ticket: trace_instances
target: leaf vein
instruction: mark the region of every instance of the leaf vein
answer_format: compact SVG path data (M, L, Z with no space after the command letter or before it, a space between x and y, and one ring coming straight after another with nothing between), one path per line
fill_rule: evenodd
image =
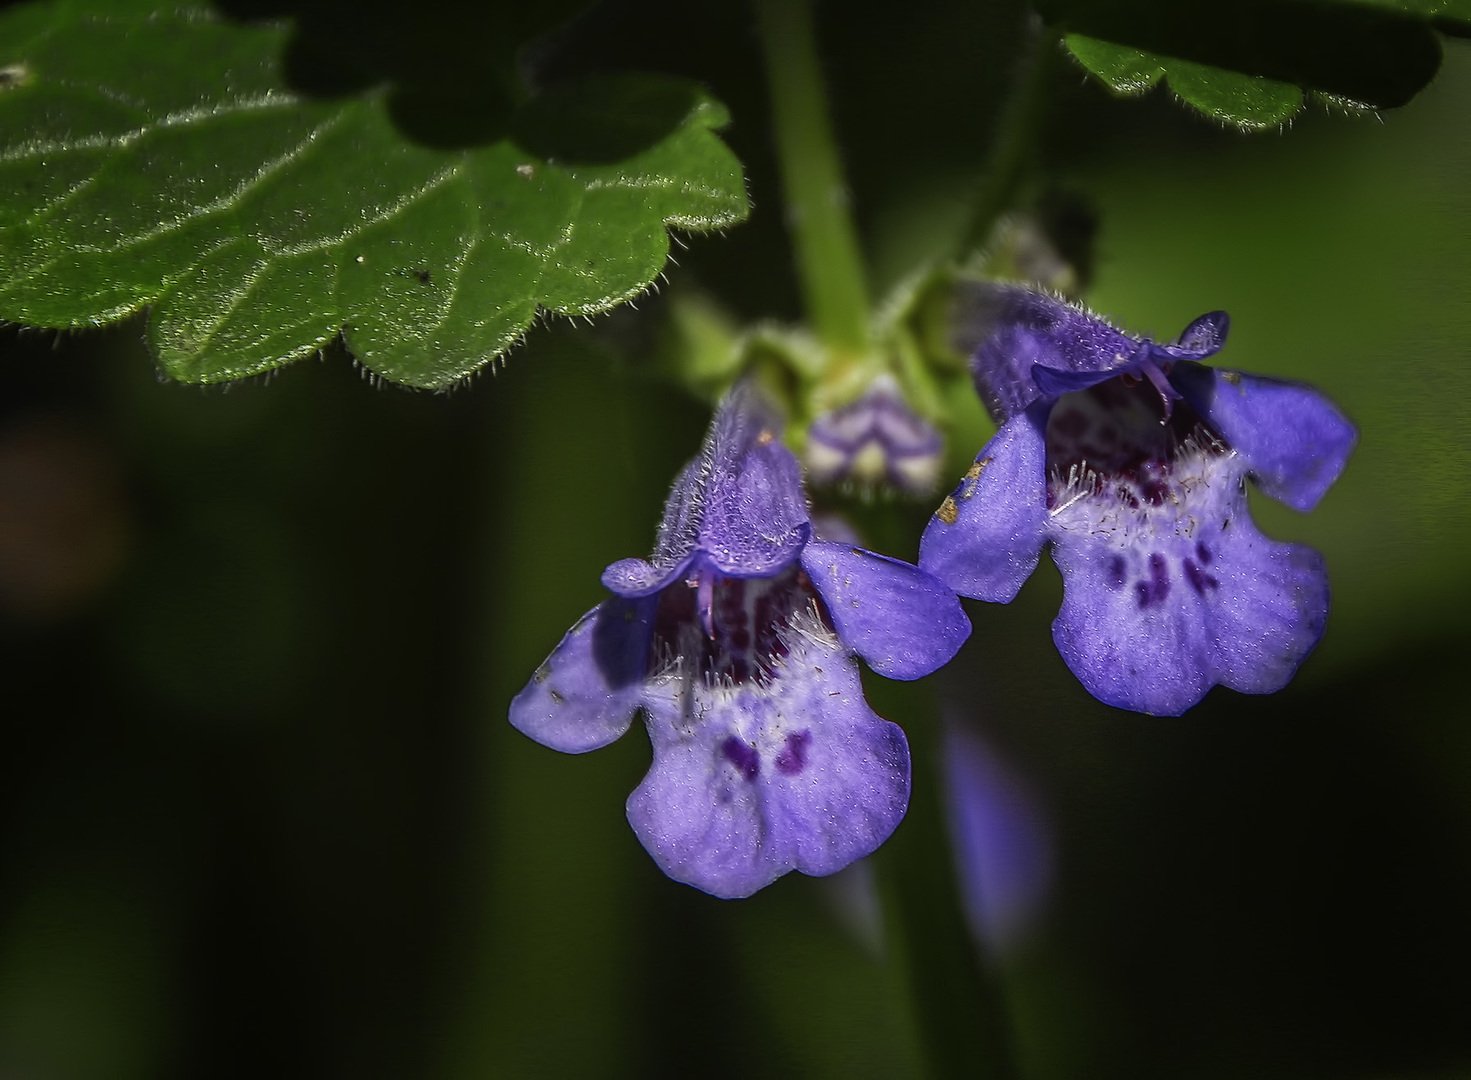
M174 220L162 222L156 226L108 246L96 245L78 246L77 251L115 254L181 230L211 215L231 210L255 188L298 159L323 135L343 122L343 113L328 119L307 133L299 143L276 157L262 164L255 174L243 180L231 191L205 204L189 208Z
M301 100L292 93L271 90L255 97L240 99L233 102L212 104L173 113L117 135L87 135L71 139L23 142L12 148L0 152L0 163L24 162L87 149L118 149L128 146L156 130L194 125L229 115L296 106Z
M338 247L372 227L392 220L400 216L419 201L459 175L464 164L457 162L444 168L419 187L403 194L399 199L385 207L382 211L339 234L277 249L276 254L284 256L295 256Z

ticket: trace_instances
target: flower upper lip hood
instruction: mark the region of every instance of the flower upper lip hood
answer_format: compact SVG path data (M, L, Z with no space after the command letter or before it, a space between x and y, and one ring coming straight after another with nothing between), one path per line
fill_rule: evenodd
M750 388L742 386L717 414L701 453L686 466L673 485L659 529L655 552L650 560L631 558L612 563L603 573L603 584L612 592L631 599L651 595L683 577L695 562L729 577L764 577L794 562L806 544L812 531L798 463L776 437L778 428L768 409Z
M977 283L963 293L955 332L959 349L972 355L971 367L976 389L994 420L1001 423L1041 399L1054 399L1066 392L1082 390L1122 374L1141 373L1146 366L1183 360L1200 361L1215 355L1224 345L1230 318L1221 310L1195 318L1174 343L1161 343L1128 335L1091 313L1060 298L1018 286Z
M1162 714L1182 713L1218 683L1247 693L1280 690L1321 636L1327 613L1327 579L1320 557L1308 548L1271 541L1257 531L1246 510L1244 480L1252 477L1265 493L1302 511L1312 508L1340 474L1357 437L1353 427L1331 403L1310 388L1202 365L1223 346L1229 321L1221 311L1196 318L1173 344L1126 335L1095 315L1048 295L1013 286L977 285L967 296L960 331L973 337L972 369L978 391L1000 426L961 483L943 503L922 539L920 563L964 595L1003 603L1013 599L1048 544L1064 579L1064 603L1052 630L1059 651L1089 691L1110 705Z
M814 536L797 463L780 441L774 418L752 389L739 386L719 408L702 452L681 473L672 488L651 559L624 559L609 566L602 580L613 595L577 622L510 705L511 724L543 745L573 753L599 748L620 736L642 710L653 750L653 765L627 803L628 817L640 841L668 875L721 897L747 896L789 871L829 874L876 849L904 816L909 794L909 751L901 729L874 714L863 699L854 654L889 678L915 679L948 662L969 634L969 624L952 589L913 565Z

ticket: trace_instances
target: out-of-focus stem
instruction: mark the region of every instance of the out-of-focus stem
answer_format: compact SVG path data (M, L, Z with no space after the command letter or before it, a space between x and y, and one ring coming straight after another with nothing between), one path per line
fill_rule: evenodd
M1026 171L1029 155L1035 147L1036 130L1044 110L1047 84L1058 47L1055 35L1046 28L1035 13L1027 12L1022 47L1017 57L1014 81L1000 111L984 174L974 200L972 214L954 255L962 262L985 245L990 237L997 218L1007 209Z
M876 679L870 695L880 714L903 720L910 743L913 774L911 805L901 829L877 858L886 942L891 956L901 963L930 1074L936 1078L960 1076L982 1080L1014 1080L1017 1074L1011 1025L1000 976L989 955L974 945L966 925L953 870L941 784L939 719L932 689L911 684L880 684Z
M820 69L810 0L754 0L766 63L773 124L796 264L809 320L820 340L835 353L857 354L866 348L869 337L869 306L861 254L849 211L848 196L833 135Z

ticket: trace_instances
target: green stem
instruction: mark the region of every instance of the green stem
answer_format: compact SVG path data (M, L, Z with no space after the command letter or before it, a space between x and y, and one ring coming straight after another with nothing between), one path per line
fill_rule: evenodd
M984 246L989 240L997 218L1008 208L1029 164L1029 156L1035 146L1035 132L1044 111L1051 62L1058 50L1055 36L1044 27L1035 13L1028 11L1013 86L1007 95L997 119L997 126L968 227L964 231L955 255L962 262Z
M818 59L810 0L756 0L755 7L766 63L774 131L797 269L809 318L820 340L834 352L860 354L869 343L869 305L860 250L848 207L848 196L832 131Z

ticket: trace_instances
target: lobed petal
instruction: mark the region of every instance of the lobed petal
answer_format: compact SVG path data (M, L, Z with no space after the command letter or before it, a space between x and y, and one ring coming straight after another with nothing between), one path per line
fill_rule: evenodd
M1181 334L1176 344L1153 344L1151 348L1156 357L1178 360L1188 360L1197 361L1213 355L1223 349L1229 329L1229 315L1223 311L1214 311L1201 316L1191 322Z
M1297 510L1306 511L1316 505L1343 470L1358 437L1355 428L1334 405L1318 392L1303 385L1186 363L1179 365L1170 378L1188 402L1243 459L1264 492Z
M832 874L876 849L894 830L907 808L910 782L909 753L902 730L873 713L863 698L855 662L814 624L794 635L788 660L769 681L732 686L708 683L676 671L650 683L644 701L654 760L649 772L627 802L628 819L641 842L666 875L722 898L747 897L793 869L811 875Z
M954 592L935 577L913 565L850 545L814 540L808 543L800 556L803 567L822 600L844 646L858 653L874 671L889 678L911 680L930 674L953 658L970 634L971 626Z
M655 601L611 598L585 614L566 635L510 705L509 720L515 728L541 744L566 753L583 753L609 744L626 732L640 703L647 673Z
M605 568L600 580L605 588L623 598L633 600L652 596L689 574L691 567L698 559L697 553L691 551L681 559L662 564L653 563L639 558L628 558L616 561Z
M1047 407L1040 404L1007 421L981 451L975 463L927 526L920 545L919 566L962 595L994 602L1010 602L1037 565L1044 541L1047 515L1045 441Z
M1253 526L1238 490L1231 510L1194 528L1163 535L1135 535L1129 544L1080 532L1057 535L1052 554L1064 580L1064 601L1053 627L1053 638L1065 662L1089 692L1108 705L1159 715L1179 715L1198 702L1216 683L1246 693L1269 693L1283 688L1322 635L1328 609L1327 579L1320 557L1312 549L1268 540Z

